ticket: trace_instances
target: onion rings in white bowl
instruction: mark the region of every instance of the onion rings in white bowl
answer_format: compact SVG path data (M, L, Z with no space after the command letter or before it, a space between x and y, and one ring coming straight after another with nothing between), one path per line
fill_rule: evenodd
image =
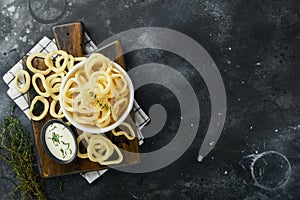
M134 97L134 90L131 79L122 67L108 58L99 53L94 53L89 56L89 58L75 65L65 76L61 84L59 98L61 108L67 120L78 129L91 133L102 133L107 132L119 126L126 118L132 109Z

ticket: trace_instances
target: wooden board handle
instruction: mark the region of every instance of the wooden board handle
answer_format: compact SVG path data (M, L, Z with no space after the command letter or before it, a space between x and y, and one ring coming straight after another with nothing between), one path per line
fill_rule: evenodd
M83 42L84 26L82 22L76 22L72 23L65 24L59 25L57 25L53 27L53 31L56 43L57 46L59 50L63 50L76 57L80 57L83 56Z

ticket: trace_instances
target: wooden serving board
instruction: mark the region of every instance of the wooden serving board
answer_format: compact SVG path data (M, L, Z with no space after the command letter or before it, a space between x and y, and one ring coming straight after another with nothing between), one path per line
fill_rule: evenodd
M107 169L109 166L103 166L98 163L92 162L88 159L82 159L77 157L75 160L68 164L60 164L56 162L44 151L40 137L41 130L43 126L48 120L52 119L52 116L48 113L45 118L39 121L32 121L32 125L35 141L38 157L38 162L40 173L43 178L59 176L90 171L96 170ZM84 26L80 21L73 23L55 26L53 30L58 49L63 50L74 56L83 56L83 40ZM114 166L121 166L135 164L140 161L138 154L134 155L126 153L126 151L130 152L138 152L139 150L138 139L130 140L123 136L116 137L110 133L106 133L107 137L115 144L119 147L125 150L123 153L123 162ZM114 61L126 69L125 60L122 53L122 47L120 41L116 41L97 51L111 58L116 58ZM42 58L35 58L32 63L35 68L42 70L47 68ZM32 86L28 93L29 101L30 103L37 94ZM26 57L24 57L23 62L24 68L32 74L26 67ZM40 108L42 111L42 106L36 105L35 108L36 113ZM75 128L76 127L71 126L79 135L82 131ZM40 82L37 82L38 86L42 89ZM49 98L49 103L51 103L51 98Z

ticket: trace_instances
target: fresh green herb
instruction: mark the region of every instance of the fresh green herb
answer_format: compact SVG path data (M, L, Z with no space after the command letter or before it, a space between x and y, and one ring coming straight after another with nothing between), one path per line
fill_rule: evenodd
M112 109L110 105L109 107L108 104L104 103L100 102L102 101L97 100L97 102L102 110L104 109L112 111L110 110Z
M67 145L66 149L67 151L70 147L70 143L69 143L62 141L63 146L64 145Z
M48 137L48 139L51 139L54 145L57 146L60 144L60 139L58 138L62 137L64 137L60 135L55 133L56 132L52 132L52 137Z
M53 128L48 131L50 132L57 128L55 125ZM50 129L53 125L52 123L50 126Z
M59 184L59 191L62 192L63 192L63 183L60 177L57 177L57 180Z
M67 157L66 156L65 151L62 149L64 148L60 148L60 150L62 154L63 158Z
M110 105L109 107L106 103L102 103L99 99L96 99L97 97L95 94L94 97L96 104L99 104L100 108L103 109L110 110L111 112L112 109ZM94 93L92 92L90 92L91 97Z
M64 151L62 147L60 150L62 153L63 158L65 158L67 156L68 152L67 150L69 150L70 154L72 154L72 150L70 148L70 143L66 142L65 142L61 140L62 144L66 146L65 150Z
M37 199L42 200L46 199L44 191L44 185L41 179L39 179L39 174L35 170L36 165L33 163L34 153L33 155L32 143L30 139L29 132L23 130L19 122L19 118L13 117L13 107L12 107L10 115L5 117L2 122L2 131L0 137L1 142L0 151L0 158L13 168L11 169L16 175L20 181L16 187L14 191L15 196L13 197L16 199ZM18 197L18 191L21 191L21 197Z
M97 102L98 103L101 108L102 106L102 104L98 99Z
M62 153L62 157L65 158L67 155L67 150L71 149L70 148L70 143L64 141L59 138L63 138L63 136L55 133L56 132L52 132L52 137L48 137L46 138L51 139L54 145L55 146L59 146L61 144L66 146L65 149L65 151L61 146L60 151Z
M95 100L97 96L95 96L97 95L93 93L95 92L89 92L90 96L94 98Z

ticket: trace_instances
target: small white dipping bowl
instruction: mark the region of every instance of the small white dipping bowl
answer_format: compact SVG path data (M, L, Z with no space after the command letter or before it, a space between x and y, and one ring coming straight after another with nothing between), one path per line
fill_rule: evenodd
M129 91L129 102L127 107L123 114L121 115L117 121L110 125L106 127L102 127L102 128L95 126L83 124L76 122L66 109L64 108L63 101L63 95L61 95L65 86L67 81L73 74L77 69L83 67L86 61L87 60L85 60L78 63L74 66L71 69L66 75L63 79L62 84L61 82L59 97L60 106L64 115L69 122L77 128L83 131L91 133L104 133L112 130L119 126L127 117L132 109L133 105L134 95L134 90L132 82L130 78L126 72L121 66L114 62L113 63L116 68L123 74L126 79L128 83Z

